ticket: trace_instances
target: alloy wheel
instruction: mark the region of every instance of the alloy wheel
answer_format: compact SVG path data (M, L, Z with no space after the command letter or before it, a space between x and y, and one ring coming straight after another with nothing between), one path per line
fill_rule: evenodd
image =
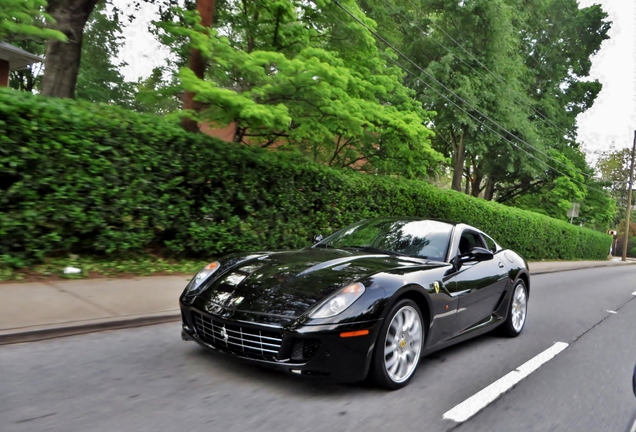
M415 370L419 361L423 338L422 324L420 316L417 310L409 305L405 305L395 313L387 330L384 347L384 365L389 378L396 383L401 383L409 379Z
M511 312L512 316L512 326L516 332L520 332L522 329L525 323L527 312L527 298L526 291L525 287L520 283L515 289L513 296Z

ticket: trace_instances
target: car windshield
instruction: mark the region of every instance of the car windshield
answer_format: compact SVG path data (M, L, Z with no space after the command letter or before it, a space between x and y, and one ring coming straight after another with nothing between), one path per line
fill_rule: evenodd
M444 260L449 244L452 229L452 225L442 222L427 220L416 221L410 220L380 219L372 219L363 221L350 226L336 233L314 246L317 247L352 248L375 252L384 252L434 260Z

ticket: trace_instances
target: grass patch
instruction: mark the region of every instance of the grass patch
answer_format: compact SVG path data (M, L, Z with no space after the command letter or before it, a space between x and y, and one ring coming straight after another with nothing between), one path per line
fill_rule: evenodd
M79 279L102 278L120 278L157 275L181 275L192 276L210 261L183 259L178 260L162 258L152 255L144 255L132 258L121 258L121 259L71 255L67 257L49 258L44 263L34 265L28 268L17 269L8 265L0 263L0 281L20 281L29 282L50 279ZM64 274L65 267L75 267L82 271L78 274Z

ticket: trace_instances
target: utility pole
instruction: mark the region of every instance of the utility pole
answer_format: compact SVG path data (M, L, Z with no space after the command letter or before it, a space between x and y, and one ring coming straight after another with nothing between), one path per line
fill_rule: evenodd
M622 261L626 261L627 250L629 238L630 217L632 202L632 193L634 170L634 161L636 150L636 129L634 132L634 139L632 151L631 156L630 171L629 184L627 205L626 214L625 235L624 240L622 257Z

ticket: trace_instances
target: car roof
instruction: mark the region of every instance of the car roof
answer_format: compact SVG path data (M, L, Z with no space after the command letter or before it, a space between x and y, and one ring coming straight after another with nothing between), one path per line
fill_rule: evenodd
M486 233L482 230L470 225L463 223L455 221L435 218L413 217L385 216L387 217L383 217L369 218L364 220L392 220L399 221L397 220L408 221L434 221L444 223L452 226L454 230L463 230L468 229L489 237L493 241L500 247L502 247Z
M464 229L469 229L485 235L487 235L485 232L471 225L465 223L444 219L435 218L413 217L385 216L387 217L383 217L369 218L365 220L375 220L414 221L433 221L447 224L457 229L463 230Z
M469 227L469 225L454 221L450 220L434 218L416 217L411 217L389 216L385 216L387 217L382 217L368 218L368 220L388 220L419 221L434 221L448 224L453 226L464 225Z

